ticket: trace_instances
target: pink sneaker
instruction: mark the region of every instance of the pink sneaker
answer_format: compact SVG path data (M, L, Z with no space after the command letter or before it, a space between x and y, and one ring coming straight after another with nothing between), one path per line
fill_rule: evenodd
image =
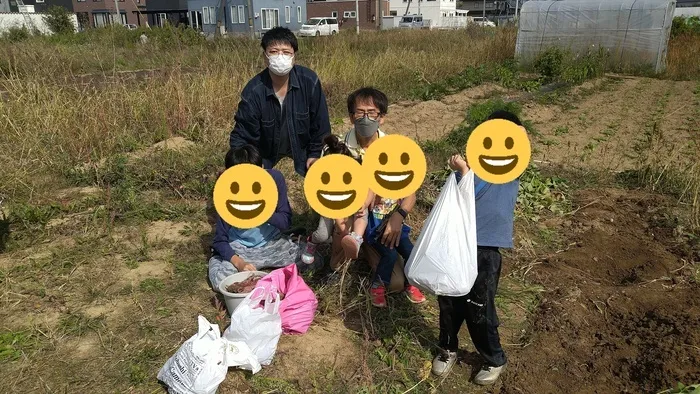
M381 308L386 307L386 303L385 290L384 286L378 286L380 287L372 288L370 289L370 293L372 300L372 304L373 306Z
M405 287L405 291L410 301L415 304L419 304L425 302L426 300L425 296L422 293L417 287L410 285L409 285Z
M354 233L352 233L347 235L342 238L341 243L343 249L345 253L346 258L354 260L358 258L359 254L360 247L362 243L362 237Z

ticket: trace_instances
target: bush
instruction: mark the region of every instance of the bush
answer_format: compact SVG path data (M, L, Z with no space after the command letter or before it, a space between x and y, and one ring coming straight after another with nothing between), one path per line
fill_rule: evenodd
M700 35L700 17L696 16L688 17L678 16L673 19L671 31L671 38L676 37L687 34L696 35Z
M575 55L570 52L556 47L552 47L539 54L533 65L535 71L541 75L542 82L546 83L555 82L563 82L571 84L579 84L588 79L597 77L601 75L605 72L608 55L608 51L602 48L594 51L590 50L582 54Z
M565 54L561 49L554 47L546 50L537 56L533 66L535 71L541 75L545 81L549 82L554 80L561 76L564 66Z
M70 18L70 13L64 7L58 6L50 6L46 12L44 18L45 23L47 24L52 33L61 35L66 34L73 34L75 31L75 27Z
M2 38L7 40L11 42L19 42L28 39L30 35L29 31L24 27L11 27L7 32L2 35Z

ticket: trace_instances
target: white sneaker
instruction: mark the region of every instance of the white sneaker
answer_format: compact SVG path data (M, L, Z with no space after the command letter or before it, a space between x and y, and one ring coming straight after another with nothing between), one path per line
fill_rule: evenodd
M474 379L474 383L480 385L489 385L494 383L498 378L505 368L505 364L498 367L484 365Z
M438 376L444 375L449 372L454 365L457 360L457 352L447 351L441 350L439 354L434 358L432 365L432 373Z

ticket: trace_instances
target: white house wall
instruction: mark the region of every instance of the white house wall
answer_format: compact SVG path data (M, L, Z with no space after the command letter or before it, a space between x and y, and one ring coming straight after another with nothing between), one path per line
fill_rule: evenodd
M0 13L0 34L4 33L13 28L20 28L25 27L31 31L35 29L44 34L52 34L48 26L44 21L44 14L34 13L29 13L25 14L19 13ZM78 23L76 14L69 14L77 32Z
M456 10L456 0L421 1L419 6L418 0L412 0L410 5L402 0L390 0L390 11L396 11L397 16L403 16L406 12L408 6L408 15L415 14L422 15L425 19L429 19L432 21L437 21L442 16L442 12L446 12L449 16L450 12L454 13Z

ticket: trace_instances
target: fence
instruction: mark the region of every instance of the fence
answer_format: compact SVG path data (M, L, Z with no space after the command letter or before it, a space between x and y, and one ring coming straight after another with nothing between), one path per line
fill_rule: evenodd
M0 34L2 34L13 28L25 28L31 32L35 31L44 34L53 34L44 20L44 14L36 13L0 13ZM70 14L71 21L73 22L76 32L78 29L78 25L77 16L74 14Z

